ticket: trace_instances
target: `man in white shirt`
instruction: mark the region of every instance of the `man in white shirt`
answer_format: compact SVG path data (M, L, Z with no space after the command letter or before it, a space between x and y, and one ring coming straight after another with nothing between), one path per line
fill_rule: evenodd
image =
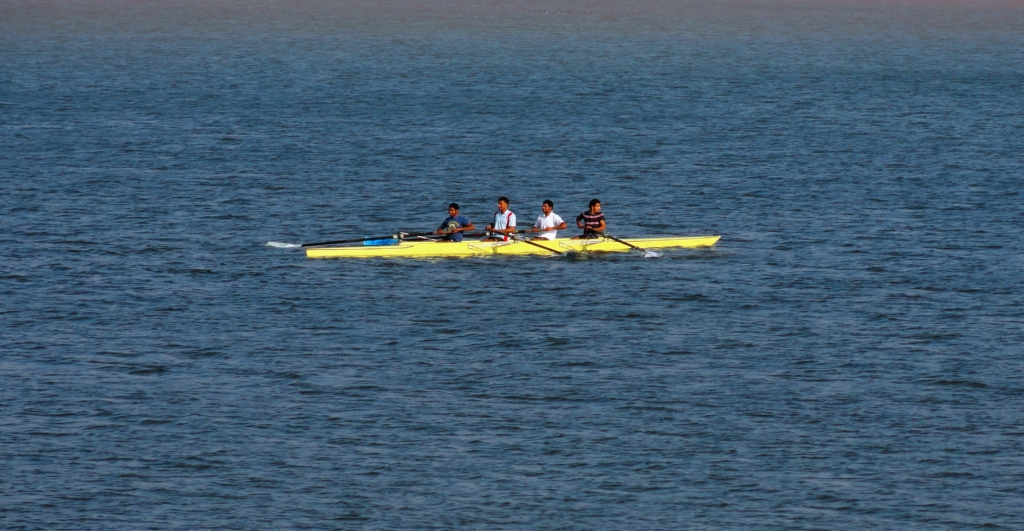
M549 200L544 200L542 206L542 215L539 216L530 232L540 232L542 233L533 239L540 239L551 240L555 239L558 230L566 229L567 225L562 218L553 212L553 202Z
M494 214L494 219L492 223L486 227L487 232L492 233L492 237L483 239L483 241L508 241L509 237L508 235L515 232L516 222L516 218L514 213L508 209L509 201L507 197L503 196L499 198L497 203L498 209Z

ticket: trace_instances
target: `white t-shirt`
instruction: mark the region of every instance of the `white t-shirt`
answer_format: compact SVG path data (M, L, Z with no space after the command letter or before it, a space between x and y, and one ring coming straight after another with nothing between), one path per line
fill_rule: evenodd
M553 212L547 216L539 215L534 225L534 227L541 229L551 228L559 226L565 221L562 218ZM540 238L551 240L555 239L558 230L551 230L549 231L542 232L537 236Z
M495 212L493 227L495 229L505 229L516 226L516 218L514 213L510 210L506 210L505 213Z

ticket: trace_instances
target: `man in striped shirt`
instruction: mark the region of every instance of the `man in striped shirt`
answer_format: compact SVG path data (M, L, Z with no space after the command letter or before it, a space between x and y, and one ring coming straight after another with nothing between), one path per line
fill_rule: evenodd
M576 218L576 225L584 230L583 235L574 237L573 239L596 239L605 231L606 227L605 217L601 210L601 204L599 200L595 198L590 201L589 206L589 210L582 213Z

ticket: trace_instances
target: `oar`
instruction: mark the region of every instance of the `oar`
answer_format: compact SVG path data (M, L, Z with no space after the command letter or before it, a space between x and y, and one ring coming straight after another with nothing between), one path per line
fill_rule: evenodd
M310 247L317 246L339 244L354 243L372 240L400 239L407 237L414 237L435 234L435 232L414 233L412 234L399 232L400 233L383 236L370 237L366 237L354 239L320 242L300 244L294 244L278 242L268 242L268 246L283 248Z
M509 235L517 241L530 244L540 248L559 255L563 254L562 252L545 246L535 242L535 241L529 239L525 239L518 236L517 233L514 232Z
M426 235L415 235L415 238L421 240L435 240L439 241L452 235L454 233L448 232L444 232L442 233L430 233ZM488 232L475 232L471 233L462 233L464 238L471 238L487 236ZM407 235L404 237L411 237L414 235Z
M660 257L663 253L656 252L652 251L642 248L620 239L613 236L607 233L603 233L605 237L612 240L637 250L641 252L641 256L645 258Z
M489 233L485 231L483 232L462 233L464 238L475 238L484 237L488 235ZM446 237L451 235L451 233L443 233L436 236L442 237Z

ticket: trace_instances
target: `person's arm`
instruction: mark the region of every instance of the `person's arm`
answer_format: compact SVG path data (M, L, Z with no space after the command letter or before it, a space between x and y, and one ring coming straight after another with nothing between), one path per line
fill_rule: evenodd
M466 225L464 227L458 228L455 229L455 232L462 232L475 230L475 227L472 222L467 221Z
M592 231L597 232L604 232L606 228L606 224L604 219L602 218L598 227L591 229Z
M567 229L567 224L562 220L557 226L553 226L544 228L534 228L532 232L548 232Z
M507 235L515 232L516 228L516 217L514 213L508 216L508 221L506 229L502 229L500 232Z
M516 218L514 214L509 215L507 219L508 219L505 229L495 229L492 227L488 227L488 229L495 233L506 235L515 232L515 228Z
M584 216L585 212L583 213L582 213L576 217L576 223L578 228L584 228L584 222L583 224Z

